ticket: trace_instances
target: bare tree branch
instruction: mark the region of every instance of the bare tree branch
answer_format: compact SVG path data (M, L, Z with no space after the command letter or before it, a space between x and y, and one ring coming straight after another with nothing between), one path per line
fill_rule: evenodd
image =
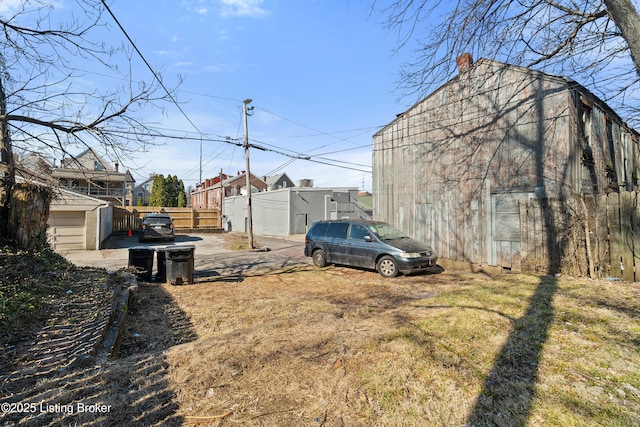
M582 83L618 111L632 126L640 124L637 113L640 108L640 88L638 79L640 67L640 19L630 0L535 0L531 1L509 0L457 0L451 3L444 3L439 0L395 0L389 6L374 2L374 8L385 17L387 28L398 32L397 49L405 49L412 45L416 46L414 60L404 65L398 89L405 96L421 98L457 74L455 57L467 51L477 58L484 57L516 65L538 69L553 74L568 76Z
M102 42L109 20L103 19L105 7L100 0L76 0L76 5L83 9L76 17L44 0L32 0L18 5L12 10L8 7L0 18L0 89L0 100L3 107L0 113L0 130L5 130L0 139L0 153L11 153L12 145L22 150L49 154L54 157L72 157L76 148L83 147L109 153L111 160L126 157L131 153L154 143L152 130L140 114L146 107L158 107L160 103L174 98L156 80L145 74L151 83L135 83L131 69L119 70L118 64L131 62L131 52L123 46L112 46ZM0 162L0 171L4 171L0 179L0 236L5 234L3 218L9 205L8 197L13 180L13 156L3 156ZM115 84L104 84L106 80L103 76L98 84L93 77L99 73Z

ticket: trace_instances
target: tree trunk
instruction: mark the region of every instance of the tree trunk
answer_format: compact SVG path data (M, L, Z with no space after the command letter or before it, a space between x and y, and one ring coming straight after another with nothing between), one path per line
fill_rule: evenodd
M46 241L46 231L49 214L50 203L53 195L51 188L34 184L16 183L13 187L8 229L9 236L8 237L16 242L17 247L29 250L33 249Z
M637 73L640 77L640 18L631 0L604 0L609 14L620 30L629 47L631 56Z
M591 243L589 223L589 212L583 195L577 195L578 198L581 204L583 211L584 216L583 223L587 256L587 260L589 269L589 274L590 278L595 279L595 260L592 251L591 247Z
M11 193L15 178L13 159L7 121L6 120L6 103L4 90L0 78L0 237L8 237L8 228Z

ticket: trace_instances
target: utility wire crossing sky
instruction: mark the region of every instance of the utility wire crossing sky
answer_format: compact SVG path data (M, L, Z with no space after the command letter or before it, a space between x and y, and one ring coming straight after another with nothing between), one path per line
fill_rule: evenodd
M383 29L383 24L367 5L338 1L269 2L261 0L172 2L130 2L101 0L113 21L110 42L116 44L118 37L130 44L139 58L132 61L140 67L133 74L138 79L158 79L174 101L161 118L150 117L151 122L157 122L157 139L165 143L137 156L126 165L139 183L153 173L177 175L188 186L195 186L199 180L217 176L220 170L229 175L244 170L242 100L251 98L254 109L248 123L252 173L258 176L286 173L293 180L312 179L315 186L345 186L371 190L371 161L372 135L408 107L399 103L394 90L401 58L392 54L395 38ZM183 78L175 97L170 88Z

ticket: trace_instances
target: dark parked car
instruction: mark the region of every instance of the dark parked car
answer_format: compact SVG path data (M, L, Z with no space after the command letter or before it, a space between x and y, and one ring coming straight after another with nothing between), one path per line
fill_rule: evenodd
M304 254L310 256L317 267L323 267L328 263L332 263L377 270L383 277L396 277L400 272L404 274L431 270L436 266L437 256L431 247L414 240L387 223L376 221L352 220L332 220L313 223L306 236Z
M139 241L142 242L149 239L164 239L172 241L175 240L175 233L174 224L169 215L165 214L159 214L155 213L145 215L140 225L139 234Z

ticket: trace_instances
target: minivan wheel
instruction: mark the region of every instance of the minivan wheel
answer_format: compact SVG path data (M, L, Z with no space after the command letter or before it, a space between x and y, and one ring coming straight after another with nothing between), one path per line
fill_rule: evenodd
M322 267L326 266L326 254L323 250L317 249L319 250L314 251L312 256L313 262L316 267Z
M395 277L399 274L396 261L393 257L386 255L388 256L384 256L378 261L376 269L382 276L388 278Z

